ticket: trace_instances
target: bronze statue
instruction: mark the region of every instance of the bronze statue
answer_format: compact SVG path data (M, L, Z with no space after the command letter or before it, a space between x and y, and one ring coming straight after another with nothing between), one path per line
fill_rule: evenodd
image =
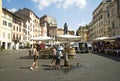
M66 22L64 25L64 34L68 34L68 27Z

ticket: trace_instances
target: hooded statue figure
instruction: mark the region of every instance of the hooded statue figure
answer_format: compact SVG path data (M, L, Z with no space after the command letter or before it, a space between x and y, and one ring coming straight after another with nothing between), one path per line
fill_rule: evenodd
M64 25L64 34L68 34L68 27L66 22Z

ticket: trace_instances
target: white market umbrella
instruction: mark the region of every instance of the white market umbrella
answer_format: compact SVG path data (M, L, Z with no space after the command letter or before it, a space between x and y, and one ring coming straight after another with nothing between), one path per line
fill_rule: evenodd
M32 39L32 43L33 45L33 41L46 41L44 42L49 41L50 41L54 39L52 37L44 36L40 36L38 37L30 38L31 41ZM32 47L33 47L33 46L32 45Z
M49 40L53 40L53 38L52 37L44 36L40 36L38 37L30 38L30 40L37 41L42 41Z
M41 40L53 40L53 38L52 37L44 36L42 37L38 37L40 41Z
M93 39L93 41L105 40L109 39L111 37L100 37Z
M108 40L118 40L116 39L120 40L120 35L118 36L113 36L108 38Z
M76 41L81 40L82 36L78 36L66 34L62 35L58 35L57 37L57 40L64 41Z
M29 39L34 41L39 39L37 38L39 37L33 37L35 38L31 38Z

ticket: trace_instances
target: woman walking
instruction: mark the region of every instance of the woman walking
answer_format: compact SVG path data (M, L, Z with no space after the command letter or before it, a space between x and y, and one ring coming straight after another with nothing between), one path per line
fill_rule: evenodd
M37 60L39 56L38 52L37 51L37 46L35 45L34 44L33 53L34 62L33 62L31 67L29 68L32 70L34 70L34 68L38 68L37 64Z
M56 55L57 51L55 46L54 45L52 50L53 56L53 58L51 62L51 66L53 63L53 61L54 63L56 59Z

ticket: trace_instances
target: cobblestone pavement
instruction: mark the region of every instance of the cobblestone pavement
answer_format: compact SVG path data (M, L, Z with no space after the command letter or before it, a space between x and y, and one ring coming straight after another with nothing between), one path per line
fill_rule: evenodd
M90 53L82 54L77 54L76 58L72 59L69 59L70 67L71 68L63 68L63 64L64 60L62 59L61 65L61 69L59 70L55 70L54 67L49 65L52 59L40 59L38 60L38 64L39 68L32 71L30 70L29 69L33 61L33 59L29 57L28 56L28 50L23 50L19 49L21 50L6 50L0 51L0 81L120 81L120 57L116 56L112 56L103 54L94 54Z

